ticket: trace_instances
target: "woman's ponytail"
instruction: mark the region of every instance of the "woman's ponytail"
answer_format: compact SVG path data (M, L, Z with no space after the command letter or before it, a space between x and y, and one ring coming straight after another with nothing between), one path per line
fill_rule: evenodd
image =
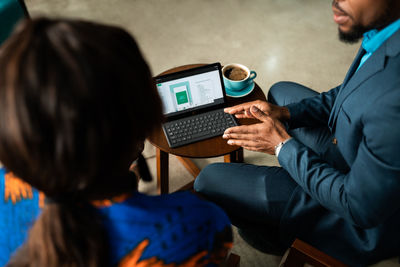
M105 232L102 227L101 220L94 207L88 204L67 203L58 203L46 204L41 214L33 226L29 234L29 238L24 249L24 253L28 253L27 257L31 260L29 266L37 267L42 266L89 266L109 266L108 247L108 239Z

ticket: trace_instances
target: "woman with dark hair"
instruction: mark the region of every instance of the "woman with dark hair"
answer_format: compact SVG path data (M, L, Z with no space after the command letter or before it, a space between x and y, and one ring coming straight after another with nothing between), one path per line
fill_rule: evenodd
M133 38L120 28L81 21L60 19L54 20L41 18L23 22L0 49L0 160L7 170L23 180L23 184L35 188L44 194L45 200L39 216L30 230L26 241L19 249L8 265L13 266L211 266L221 263L232 244L230 223L225 214L213 204L206 202L187 192L158 196L148 196L137 192L138 183L135 174L129 171L129 166L142 152L145 138L162 122L161 104L150 71ZM1 216L18 216L18 208L11 213ZM11 234L6 227L4 236Z

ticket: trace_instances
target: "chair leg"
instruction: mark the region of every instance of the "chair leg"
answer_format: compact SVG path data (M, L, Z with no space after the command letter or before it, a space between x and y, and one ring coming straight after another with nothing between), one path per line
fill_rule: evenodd
M168 194L169 192L169 154L157 148L156 151L157 172L157 190L158 194Z
M240 149L230 153L224 156L224 162L229 163L243 163L244 159L243 152L243 148L240 148Z
M343 263L339 261L306 243L298 239L296 239L288 250L283 257L281 262L279 266L282 267L302 267L306 265L311 265L317 267L325 267L329 266L334 267L343 267L348 266Z
M226 267L240 267L240 256L237 255L233 253L231 253L228 257L224 264L221 266Z

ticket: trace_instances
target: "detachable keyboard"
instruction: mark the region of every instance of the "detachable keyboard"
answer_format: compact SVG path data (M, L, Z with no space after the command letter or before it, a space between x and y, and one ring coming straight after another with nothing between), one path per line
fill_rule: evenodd
M163 123L163 129L170 147L173 148L192 143L203 140L223 134L226 129L238 125L233 115L224 113L223 109L219 109L208 112L169 122Z

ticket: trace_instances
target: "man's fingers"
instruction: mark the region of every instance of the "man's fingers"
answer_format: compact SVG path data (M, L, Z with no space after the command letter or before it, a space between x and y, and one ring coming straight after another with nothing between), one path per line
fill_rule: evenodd
M263 121L267 120L269 116L257 107L254 104L250 109L251 115L257 119L261 121Z
M243 125L241 126L237 126L229 128L225 130L224 135L225 135L233 133L248 134L252 134L257 132L254 129L253 125Z
M230 145L232 145L244 147L249 150L253 150L257 149L258 146L259 148L259 144L256 142L252 140L233 139L230 139L226 142Z
M228 139L243 140L254 140L254 136L250 134L233 133L228 133L230 134L225 134L222 136L224 139Z
M249 110L246 110L243 112L231 114L233 115L237 118L239 119L244 118L254 118L254 117L250 112Z
M236 113L238 114L234 114L236 118L240 119L243 118L248 118L248 116L244 113Z
M245 108L241 105L237 106L235 106L227 108L224 109L224 112L227 113L231 114L244 113Z
M255 105L258 101L253 101L251 102L245 103L230 107L224 109L225 114L226 113L233 114L240 113L244 113L244 111L250 109L251 106Z

